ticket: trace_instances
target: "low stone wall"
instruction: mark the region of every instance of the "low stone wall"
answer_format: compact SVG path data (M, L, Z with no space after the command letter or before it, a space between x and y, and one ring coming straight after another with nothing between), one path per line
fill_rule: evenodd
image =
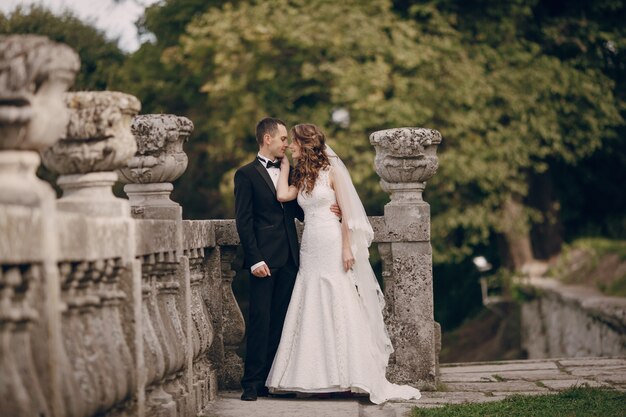
M586 357L626 356L626 298L604 296L592 288L564 285L554 279L544 278L531 278L524 282L523 290L530 298L522 304L522 346L527 352L530 359L566 357Z

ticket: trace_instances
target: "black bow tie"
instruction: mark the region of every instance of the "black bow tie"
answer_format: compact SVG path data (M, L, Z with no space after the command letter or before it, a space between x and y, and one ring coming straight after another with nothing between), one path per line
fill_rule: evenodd
M280 170L281 161L279 160L274 161L276 162L272 162L268 160L266 163L266 168L272 168L270 167L279 168Z

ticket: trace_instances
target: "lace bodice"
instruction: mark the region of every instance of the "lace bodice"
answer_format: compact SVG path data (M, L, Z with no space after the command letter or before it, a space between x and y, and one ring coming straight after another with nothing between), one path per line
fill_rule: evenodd
M299 192L297 198L298 203L303 210L305 215L305 223L309 224L312 222L327 221L338 222L337 216L330 211L330 206L336 202L335 192L330 185L330 167L320 171L314 187L311 193Z

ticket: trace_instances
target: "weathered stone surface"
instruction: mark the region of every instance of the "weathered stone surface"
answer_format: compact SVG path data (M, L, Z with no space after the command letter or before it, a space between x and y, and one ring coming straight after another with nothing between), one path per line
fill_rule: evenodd
M618 373L596 375L595 378L599 381L601 381L613 384L622 384L620 385L626 384L626 369Z
M173 258L176 256L174 254L178 248L178 229L177 231L178 224L176 221L168 220L135 220L135 244L137 256L144 256L157 253L168 254Z
M425 182L435 174L438 166L438 160L436 156L436 148L441 142L441 134L435 130L420 128L395 128L375 132L370 135L370 143L376 148L376 156L375 163L376 171L382 180L381 185L384 190L391 193L391 204L409 204L413 201L422 201L422 192L425 186Z
M44 246L40 236L31 232L34 230L42 230L42 211L36 207L31 207L19 205L7 205L0 206L0 259L3 263L12 264L17 264L37 262L41 261L45 255L43 252Z
M430 241L430 207L426 204L415 205L400 207L391 214L383 216L370 216L369 219L375 234L374 238L374 242L426 242Z
M193 221L185 220L183 223L183 243L184 249L216 247L215 226L212 221Z
M543 380L538 382L550 389L557 390L563 390L568 388L585 386L590 387L604 387L608 385L606 384L595 381L586 379L573 379L569 379L549 380Z
M70 117L65 138L43 152L44 164L53 171L63 175L80 174L102 171L113 171L124 166L135 153L137 145L130 131L130 123L141 107L139 101L133 96L118 92L105 91L101 92L83 92L67 93L65 100L70 113Z
M448 389L460 391L494 392L532 392L536 391L541 392L547 391L547 389L540 386L533 382L518 380L516 381L494 382L483 382L451 383L446 384Z
M391 249L393 278L385 289L387 305L385 312L387 326L395 351L390 360L388 375L394 382L417 383L425 389L436 383L436 361L435 357L436 345L433 314L432 281L432 257L429 243L391 243Z
M496 374L502 372L520 370L558 370L558 367L554 361L546 360L542 361L530 361L498 362L475 364L447 364L442 366L440 370L441 374L452 374L476 372Z
M626 375L626 367L622 366L591 367L586 367L583 366L579 367L566 368L567 372L574 376L581 376L585 377L598 376L602 376L620 374Z
M170 196L173 186L171 183L156 183L154 184L127 184L124 188L124 192L128 195L131 208L132 217L138 219L171 220L182 219L182 207L177 203L171 200Z
M376 149L377 154L376 161L377 172L383 180L389 183L410 183L425 182L435 174L438 164L435 154L436 148L441 142L441 135L437 130L420 128L394 128L375 132L370 135L370 142Z
M50 186L37 178L35 174L40 162L39 154L30 150L39 150L57 141L66 127L67 117L62 94L68 88L78 68L78 57L71 49L37 36L0 36L0 242L0 324L0 338L3 342L0 348L0 415L22 416L41 415L67 415L63 395L64 372L69 368L65 353L60 329L62 304L59 296L60 286L58 268L58 239L54 200L56 196Z
M58 219L59 249L59 260L76 260L93 261L99 259L109 259L120 258L130 262L134 257L135 249L127 238L130 234L132 225L126 218L109 218L105 217L91 218L72 213L59 213Z
M117 180L117 174L114 172L95 172L93 173L70 175L63 175L58 178L57 183L63 190L63 197L57 201L57 206L61 211L78 213L95 217L110 217L114 218L130 216L130 207L127 200L115 197L112 191L113 186Z
M604 366L613 367L626 367L626 358L603 358L597 357L599 358L568 359L558 359L557 361L561 366L569 368L570 367L574 367L571 369L576 369L576 367L606 367Z
M234 220L214 220L216 240L218 245L229 246L237 246L240 242L238 234L236 229L236 225Z
M454 384L444 384L444 391L422 391L422 396L419 400L403 401L390 401L383 405L372 405L366 398L324 401L313 398L300 398L292 400L265 398L261 398L254 404L259 406L252 411L250 404L239 400L240 391L222 392L221 398L207 410L203 416L242 416L253 411L255 416L290 417L295 414L293 406L297 406L297 415L301 417L317 417L327 412L326 405L353 405L345 408L337 407L333 409L332 417L353 416L404 416L412 407L427 408L439 407L448 404L480 403L498 401L514 395L526 395L531 396L555 394L569 387L571 382L578 379L569 375L569 381L554 380L550 377L542 381L546 387L539 386L534 381L528 382L523 380L481 383L458 384L468 389L456 390ZM476 367L489 368L497 366L501 374L516 373L522 375L526 372L560 372L555 361L523 360L473 364L442 365L442 369L450 371L446 374L454 378L463 378L470 375L477 375ZM539 370L534 368L543 364L551 364L558 369ZM626 385L606 382L608 386L622 391ZM604 384L601 380L589 385ZM588 378L577 378L581 380L592 380ZM612 377L620 377L615 372ZM470 372L465 372L466 367Z
M149 114L137 116L133 119L131 130L137 143L137 151L134 157L129 160L126 166L120 169L120 181L127 183L156 183L171 182L180 177L187 167L188 160L182 146L188 139L193 129L193 124L188 118L167 114Z
M51 145L64 135L69 116L65 108L62 94L72 83L80 65L78 55L68 46L56 43L43 36L27 35L0 36L0 104L0 150L41 150Z
M440 380L445 383L450 382L493 382L515 380L539 381L547 379L551 379L555 380L562 379L572 379L571 375L559 369L551 370L525 370L500 371L496 373L488 372L472 372L446 373L442 374Z
M224 417L241 417L245 416L264 417L281 417L292 416L309 417L313 416L318 417L360 417L358 401L345 400L321 401L314 399L284 399L262 398L255 402L244 402L239 399L240 391L236 392L222 392L223 399L218 402L209 408L201 417L211 417L215 416Z
M532 278L522 282L523 285L540 290L536 297L522 305L522 343L531 358L558 357L619 356L626 355L626 298L604 296L594 289L580 286L564 285L555 280L546 278Z
M178 178L186 169L188 161L187 157L183 150L183 145L187 140L193 128L193 124L189 119L173 115L152 114L136 116L133 120L131 129L137 144L137 153L118 171L121 182L128 184L123 188L129 198L134 218L149 219L178 219L182 217L182 208L175 202L170 199L170 194L173 189L171 182Z
M387 373L391 381L399 383L412 383L424 389L435 389L437 374L437 337L433 313L432 270L432 253L430 245L430 209L422 198L425 182L435 174L438 164L436 149L441 141L441 135L436 130L417 128L399 128L374 132L369 138L376 151L375 168L381 179L382 188L391 194L391 202L385 206L385 215L383 219L374 219L382 262L386 304L385 319L395 350L391 357Z
M230 246L220 246L220 253L222 286L222 335L224 347L224 359L223 366L220 372L220 378L219 383L221 389L236 389L240 387L239 382L243 375L243 363L240 357L236 354L236 350L243 339L245 334L245 322L241 311L234 296L232 289L232 282L235 276L233 268L233 263L236 257L236 247Z

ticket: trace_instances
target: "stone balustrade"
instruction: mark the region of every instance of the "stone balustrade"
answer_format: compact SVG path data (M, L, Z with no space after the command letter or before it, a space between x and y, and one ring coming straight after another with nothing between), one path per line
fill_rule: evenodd
M0 340L0 416L198 416L216 397L219 389L237 389L244 367L236 352L246 333L244 320L232 290L239 241L233 220L183 220L182 207L170 199L172 184L185 170L188 162L183 147L194 127L189 119L173 115L137 115L141 107L137 98L118 92L87 92L65 93L78 69L78 57L71 49L39 36L0 36ZM394 381L433 389L436 383L439 329L433 318L429 206L420 198L426 180L436 173L435 149L442 137L434 130L405 128L376 132L369 138L377 151L376 166L383 188L392 194L384 216L371 218L383 263L386 304L385 316L396 351L391 360L388 377ZM34 175L41 161L59 175L58 182L64 193L59 199L49 185ZM129 199L114 197L112 185L120 180Z

